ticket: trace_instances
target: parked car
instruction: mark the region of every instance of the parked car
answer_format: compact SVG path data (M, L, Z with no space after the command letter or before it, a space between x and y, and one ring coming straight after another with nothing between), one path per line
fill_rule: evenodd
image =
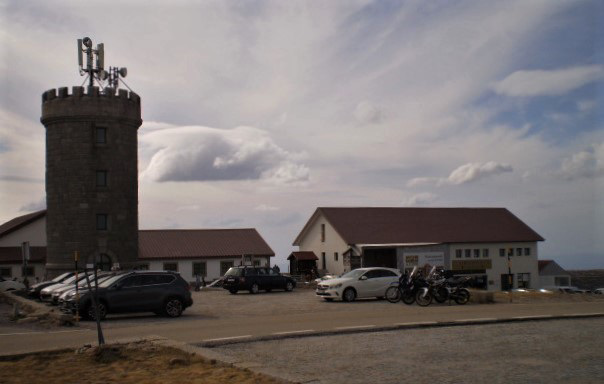
M81 272L76 275L75 274L62 282L56 283L48 286L44 288L40 291L39 298L40 300L45 302L52 303L53 299L53 294L56 290L60 290L69 287L73 287L77 283L85 282L86 273ZM93 276L90 272L89 274L89 279Z
M14 291L23 290L26 288L24 284L18 281L14 280L8 280L2 277L0 277L0 291L4 292L9 291Z
M271 268L263 267L257 267L239 266L237 267L231 267L224 276L223 281L223 288L234 294L241 290L247 290L251 293L255 294L262 290L269 292L274 289L282 289L286 291L292 291L296 285L296 281L291 277L282 275Z
M51 299L50 303L53 305L58 305L61 296L66 292L75 291L76 282L70 284L66 284L62 287L60 286L54 289L51 294ZM87 282L86 277L84 273L79 274L80 278L77 282L78 290L84 290L88 288L88 282L94 287L94 274L90 273L88 276L88 280ZM115 272L101 272L97 274L97 278L98 284L110 277L115 275Z
M32 285L28 291L29 296L36 298L39 298L41 290L47 287L64 281L71 277L76 273L73 272L67 272L58 276L51 280L40 282Z
M193 304L189 285L177 272L167 271L133 271L116 275L100 283L98 288L99 304L99 318L104 319L108 313L152 312L170 317L179 317L185 309ZM62 307L64 311L74 313L79 307L79 313L90 319L96 319L91 291L85 290L80 293L79 301L76 300L76 294L74 290L66 297Z
M604 294L604 288L596 288L598 289L594 289L593 292L595 294Z
M327 301L331 301L335 299L346 301L353 301L358 298L362 298L375 297L380 298L385 297L385 290L393 283L397 283L401 274L399 270L390 268L374 267L370 268L361 268L355 269L345 274L338 278L327 280L318 284L316 291L316 295L321 297Z

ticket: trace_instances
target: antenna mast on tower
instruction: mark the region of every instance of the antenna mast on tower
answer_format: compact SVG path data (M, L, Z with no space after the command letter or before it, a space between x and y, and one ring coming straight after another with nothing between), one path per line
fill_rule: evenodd
M124 67L120 68L116 67L109 67L109 71L105 71L104 66L104 43L97 44L96 49L93 48L92 40L88 37L84 37L83 39L77 39L78 49L78 59L80 75L87 74L90 87L94 86L94 80L96 79L104 90L106 88L103 84L104 80L108 80L108 86L114 89L118 89L120 78L126 77L127 73L127 69ZM93 65L94 59L96 55L96 66ZM86 58L86 66L84 66L84 55ZM125 83L124 84L128 88L129 88Z

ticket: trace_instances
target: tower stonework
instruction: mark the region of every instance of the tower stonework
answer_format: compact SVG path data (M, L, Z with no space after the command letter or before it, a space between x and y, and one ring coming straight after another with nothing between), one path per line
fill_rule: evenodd
M74 269L74 253L79 253L79 268L96 261L101 269L107 269L119 262L120 269L131 269L136 266L138 258L138 188L137 131L142 123L140 97L134 93L121 89L117 92L109 87L100 92L98 87L73 87L70 95L67 88L52 89L43 93L41 122L46 127L46 190L47 212L47 274L51 277Z

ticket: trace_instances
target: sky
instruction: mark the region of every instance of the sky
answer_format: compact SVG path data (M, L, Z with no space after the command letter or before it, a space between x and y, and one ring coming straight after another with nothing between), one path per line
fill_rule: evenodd
M553 259L567 269L604 268L604 3L600 1L369 1L365 0L329 1L62 1L0 0L0 223L45 207L45 132L40 120L42 92L54 88L83 84L77 65L76 40L87 36L105 46L105 66L128 67L125 83L141 97L143 125L139 129L139 222L141 229L201 228L256 228L276 253L275 261L285 268L295 238L318 206L506 207L547 240L539 244L539 259Z

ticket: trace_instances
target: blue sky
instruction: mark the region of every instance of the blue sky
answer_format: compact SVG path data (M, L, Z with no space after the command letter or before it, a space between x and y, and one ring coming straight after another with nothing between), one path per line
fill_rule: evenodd
M144 124L139 130L139 211L141 228L187 228L256 227L274 249L282 263L293 249L291 243L317 206L361 206L506 207L547 239L540 246L540 258L556 260L566 268L604 268L604 137L602 107L604 76L604 5L597 1L253 1L120 1L119 12L108 12L111 2L49 1L0 1L0 222L44 206L44 130L39 121L41 93L48 89L81 84L75 53L75 40L87 36L105 44L106 65L128 67L127 83L142 97Z

